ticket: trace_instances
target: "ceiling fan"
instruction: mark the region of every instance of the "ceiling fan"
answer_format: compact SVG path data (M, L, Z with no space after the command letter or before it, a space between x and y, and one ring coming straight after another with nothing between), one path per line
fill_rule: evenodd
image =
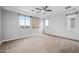
M48 6L45 6L41 8L34 8L39 11L35 13L40 13L41 11L44 15L46 11L47 12L51 12L53 10L48 9L47 10ZM36 10L31 10L33 12Z
M65 7L65 9L70 9L71 7L72 6L69 6Z

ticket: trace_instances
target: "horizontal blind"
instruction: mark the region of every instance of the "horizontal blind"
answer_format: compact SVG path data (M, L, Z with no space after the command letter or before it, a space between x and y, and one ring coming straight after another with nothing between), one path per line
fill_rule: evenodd
M33 17L32 17L32 22L31 20L32 28L39 28L39 18Z

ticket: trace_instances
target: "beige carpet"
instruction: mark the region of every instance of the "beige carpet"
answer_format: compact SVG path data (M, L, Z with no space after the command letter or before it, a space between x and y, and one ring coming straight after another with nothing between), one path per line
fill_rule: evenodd
M31 53L29 52L34 53L58 53L62 52L60 53L69 52L73 52L71 53L75 52L79 52L79 42L74 41L62 38L52 36L43 34L39 35L34 36L21 39L14 40L6 42L3 42L0 46L0 51L2 52L15 53L27 53L25 52Z

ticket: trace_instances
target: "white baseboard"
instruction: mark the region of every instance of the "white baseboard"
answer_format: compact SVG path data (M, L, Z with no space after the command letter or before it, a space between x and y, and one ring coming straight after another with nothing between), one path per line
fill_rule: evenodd
M34 34L26 36L24 36L13 38L6 40L4 40L0 41L0 45L2 42L8 41L15 40L27 37L35 36L36 35L40 35L41 33L37 34Z
M79 40L77 39L70 38L62 36L51 34L47 33L43 33L51 36L53 36L58 37L70 40L74 41L79 42Z

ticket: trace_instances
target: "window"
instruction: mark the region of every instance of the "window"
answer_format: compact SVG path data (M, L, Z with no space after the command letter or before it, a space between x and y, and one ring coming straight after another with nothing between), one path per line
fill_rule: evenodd
M25 16L19 16L19 25L21 26L25 26Z
M75 18L71 18L71 28L75 28Z
M32 26L33 30L35 28L39 28L39 18L35 17L26 16L20 15L19 16L19 24L21 28L31 28Z
M33 30L35 28L39 28L39 18L33 17L32 17L32 22L31 20L32 26Z
M25 28L30 28L30 21L31 17L27 16L20 15L19 18L19 23L20 27Z
M48 27L48 20L45 20L45 27Z
M26 17L25 20L25 25L29 27L30 27L30 17Z
M68 18L68 29L76 29L76 15L71 15L67 16Z

